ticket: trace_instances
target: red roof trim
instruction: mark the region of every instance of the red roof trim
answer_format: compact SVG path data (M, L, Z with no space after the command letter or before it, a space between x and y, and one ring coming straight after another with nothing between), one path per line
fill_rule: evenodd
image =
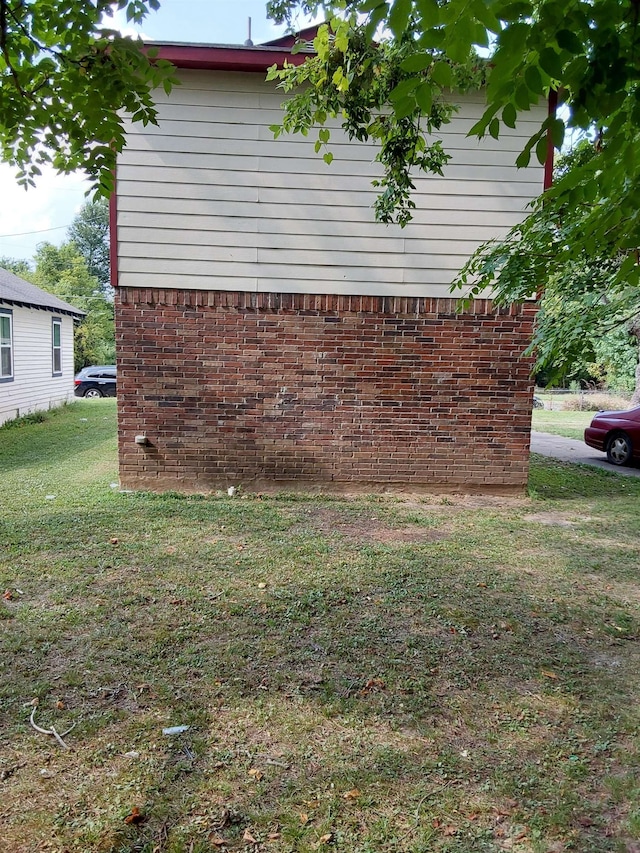
M275 64L283 65L285 61L295 65L302 64L306 59L305 53L293 54L286 48L255 47L212 45L161 44L149 44L145 47L157 50L157 58L168 60L178 68L257 72L263 72Z
M110 279L112 287L118 288L118 250L117 227L117 176L114 169L114 187L109 199L109 231L110 253Z
M261 43L261 46L280 47L290 47L299 42L310 42L314 40L318 34L318 30L321 24L314 24L295 33L290 33L277 39L271 40L267 42Z

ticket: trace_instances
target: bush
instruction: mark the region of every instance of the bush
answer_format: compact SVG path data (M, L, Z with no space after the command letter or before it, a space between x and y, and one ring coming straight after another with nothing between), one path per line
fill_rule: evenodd
M571 411L587 411L614 410L623 410L629 408L629 401L623 397L612 395L598 393L582 394L581 393L568 395L562 402L562 408Z

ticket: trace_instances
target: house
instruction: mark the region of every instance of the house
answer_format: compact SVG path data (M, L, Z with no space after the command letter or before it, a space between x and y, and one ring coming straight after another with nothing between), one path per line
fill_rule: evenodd
M487 297L462 310L449 285L478 244L503 234L525 216L527 203L542 190L546 170L536 164L517 171L514 158L548 111L545 103L497 141L468 138L467 131L483 110L481 95L461 96L457 115L439 134L452 158L444 175L417 178L415 219L404 229L374 222L371 180L379 174L374 148L333 134L330 167L314 151L314 135L274 138L270 126L279 121L284 94L264 78L273 63L305 60L285 40L262 46L159 45L159 56L176 64L181 83L168 95L158 92L159 126L131 125L117 171L117 186L111 209L119 380L120 479L124 487L205 491L236 485L253 491L275 488L334 491L436 490L521 492L527 478L532 394L531 361L522 355L531 337L535 308L532 304L497 310Z
M74 388L73 322L84 317L84 312L4 269L0 269L0 424L36 411L49 409L72 399Z

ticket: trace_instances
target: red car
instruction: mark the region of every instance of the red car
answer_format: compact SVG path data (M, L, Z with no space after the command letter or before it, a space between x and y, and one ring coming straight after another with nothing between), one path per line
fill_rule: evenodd
M599 412L593 419L589 427L585 429L584 440L587 445L601 451L606 452L608 461L615 465L628 465L633 459L640 460L640 406L624 411L607 411Z

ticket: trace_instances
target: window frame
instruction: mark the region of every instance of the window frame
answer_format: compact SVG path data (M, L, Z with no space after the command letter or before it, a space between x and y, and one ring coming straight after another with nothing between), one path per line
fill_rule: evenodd
M62 376L63 372L62 349L62 318L55 316L52 319L52 336L51 340L52 346L52 376L57 377ZM56 335L55 333L56 327L58 331L59 342L56 346L55 339ZM58 355L59 369L56 369L56 354Z
M13 382L15 378L14 351L13 310L8 308L0 307L0 318L7 318L9 323L9 344L3 343L0 332L0 383ZM2 370L2 350L9 350L10 370L10 374L3 375Z

